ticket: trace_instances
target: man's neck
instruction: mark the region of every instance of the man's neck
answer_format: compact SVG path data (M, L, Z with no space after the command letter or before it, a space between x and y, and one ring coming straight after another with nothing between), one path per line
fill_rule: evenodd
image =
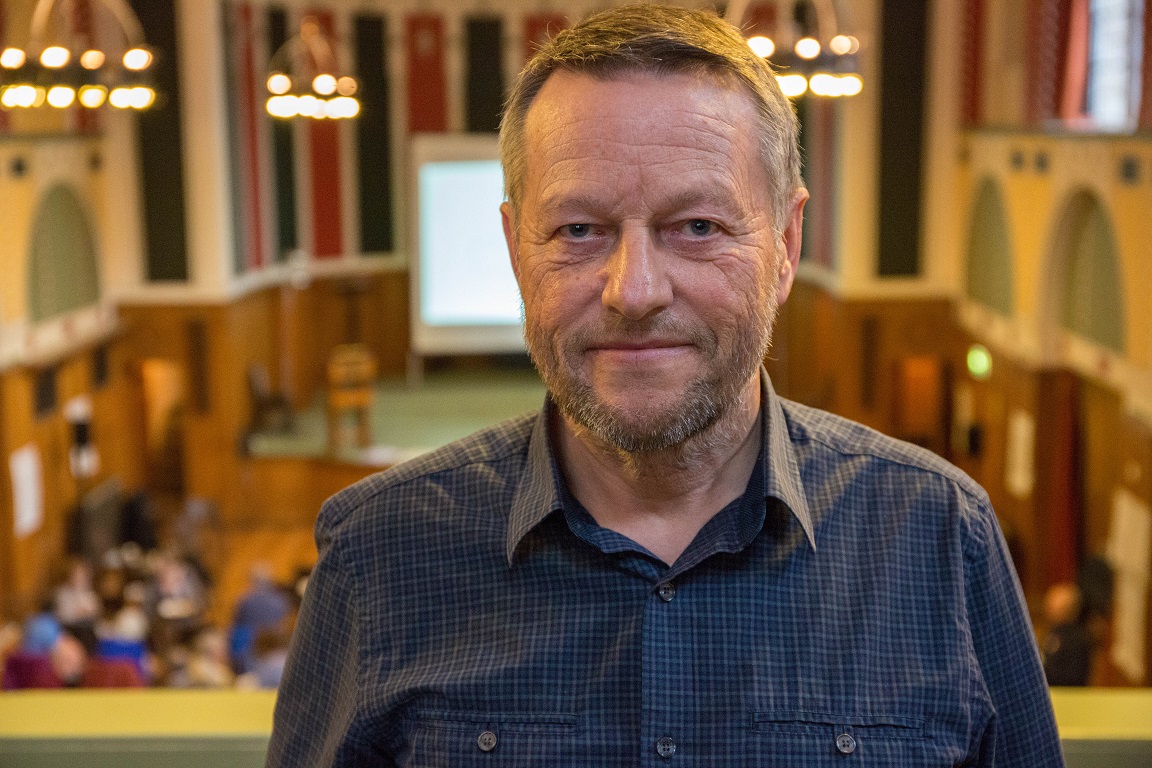
M629 453L610 446L566 418L558 419L559 460L570 490L600 525L627 536L671 565L715 514L744 493L760 450L761 432L757 427L761 404L758 378L736 405L709 428L679 445L662 451Z

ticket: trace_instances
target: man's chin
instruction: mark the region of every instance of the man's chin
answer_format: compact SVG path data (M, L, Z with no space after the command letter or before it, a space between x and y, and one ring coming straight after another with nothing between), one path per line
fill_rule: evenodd
M698 434L715 422L719 415L713 403L690 402L684 399L656 402L651 399L639 402L631 398L623 402L607 402L603 400L570 402L563 409L568 417L599 440L617 449L630 453L654 452L676 447Z

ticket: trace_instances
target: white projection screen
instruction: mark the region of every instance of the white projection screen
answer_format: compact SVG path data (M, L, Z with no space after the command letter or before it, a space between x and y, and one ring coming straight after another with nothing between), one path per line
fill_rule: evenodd
M448 134L415 134L411 143L410 208L412 225L410 259L411 351L416 356L522 352L525 348L522 334L521 303L503 236L499 208L503 198L503 183L495 134Z

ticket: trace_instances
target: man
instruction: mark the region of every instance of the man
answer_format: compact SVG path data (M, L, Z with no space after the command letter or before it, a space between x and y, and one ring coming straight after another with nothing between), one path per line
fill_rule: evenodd
M799 255L803 190L798 171L795 119L766 65L749 52L738 32L708 13L653 7L608 10L557 36L526 66L510 97L501 131L508 202L501 208L510 254L524 302L528 347L550 393L542 413L507 422L354 486L327 502L316 527L321 558L310 584L279 699L268 765L527 766L762 768L769 766L1054 766L1062 762L1039 659L1006 551L985 494L963 474L928 453L775 396L761 366L776 308L789 294Z

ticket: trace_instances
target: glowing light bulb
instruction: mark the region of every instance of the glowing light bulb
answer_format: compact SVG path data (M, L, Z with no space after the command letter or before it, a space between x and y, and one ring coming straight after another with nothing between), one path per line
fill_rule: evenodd
M148 50L141 48L132 48L125 52L122 60L125 68L134 71L142 70L150 66L153 60L153 56Z
M805 37L798 40L795 45L794 50L799 57L810 60L815 58L820 54L821 48L820 44L815 38L809 37Z
M11 86L0 89L0 105L7 108L13 108L17 106L17 88Z
M829 49L834 53L838 55L844 55L850 52L851 46L851 42L848 36L844 35L835 35L829 42Z
M772 56L775 51L775 44L770 38L758 35L748 39L747 42L753 53L762 58L768 58Z
M336 92L337 86L337 80L332 74L323 73L316 76L312 82L312 87L315 93L324 96L328 96Z
M836 97L840 95L840 89L838 78L830 74L821 72L813 75L809 81L809 88L813 94L826 97Z
M282 95L287 93L291 90L292 84L291 78L286 74L277 72L270 75L267 80L266 85L269 92L276 95Z
M317 116L320 111L321 105L320 100L309 94L298 97L297 108L300 116L311 117Z
M131 105L131 89L124 87L117 87L112 90L107 98L110 105L118 109L128 109Z
M92 70L99 69L105 62L105 55L102 51L94 49L88 49L80 56L80 63L82 67L88 70Z
M50 106L58 108L65 108L69 106L74 102L76 96L76 92L72 87L56 85L50 88L47 93L47 101Z
M0 67L11 69L15 69L24 65L26 61L26 54L22 49L11 47L4 49L0 56Z
M155 99L155 92L152 88L145 86L135 86L130 89L129 96L129 106L138 110L146 109L152 105Z
M298 97L291 95L278 95L269 98L266 103L266 108L270 115L280 118L289 118L294 117L299 114L298 105Z
M855 96L862 92L863 86L863 80L858 74L848 74L840 76L840 85L841 95L846 96Z
M60 46L51 46L43 50L40 56L40 61L43 66L50 68L59 68L65 66L68 62L70 58L70 53L68 49Z
M337 92L342 96L351 96L356 93L358 86L356 80L349 76L343 76L337 79Z
M360 107L359 103L356 99L345 96L342 96L331 99L327 104L326 111L329 117L341 119L345 119L354 117L358 114Z
M91 108L97 108L101 106L107 98L107 90L104 86L98 85L86 85L81 87L78 93L78 100L84 107Z
M802 75L792 74L786 75L777 75L777 81L783 95L789 98L794 98L802 95L808 90L808 83L806 78Z

